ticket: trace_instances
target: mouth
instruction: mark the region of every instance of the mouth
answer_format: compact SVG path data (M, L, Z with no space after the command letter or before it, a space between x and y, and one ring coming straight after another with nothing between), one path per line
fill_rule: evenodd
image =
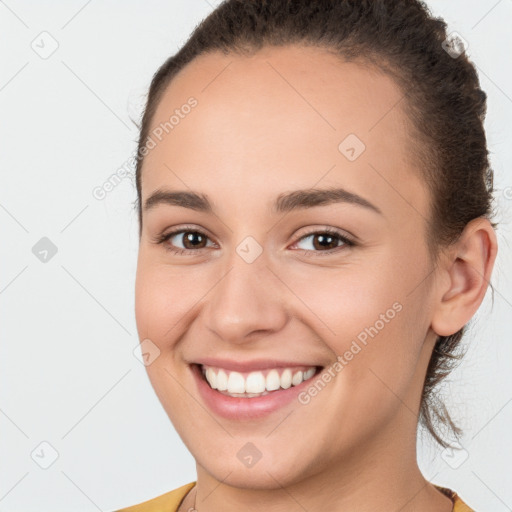
M304 403L300 398L307 388L318 384L313 384L313 380L318 381L317 375L324 370L325 366L300 366L293 362L263 360L247 362L222 360L209 359L211 360L189 364L197 390L205 406L216 415L236 422L255 421L264 421L266 417L282 409L293 405L303 407Z
M302 366L267 368L263 370L246 372L240 372L218 367L194 363L190 366L195 367L196 374L208 385L210 389L228 397L239 398L256 398L278 393L291 388L296 387L312 379L323 370L323 366Z

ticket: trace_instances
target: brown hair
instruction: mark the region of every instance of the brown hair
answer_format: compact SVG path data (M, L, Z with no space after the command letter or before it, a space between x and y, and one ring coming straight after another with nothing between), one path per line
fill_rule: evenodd
M421 169L423 178L429 189L431 202L430 216L427 220L427 241L434 269L438 261L439 249L455 242L469 221L482 216L491 220L493 197L493 172L490 167L483 124L486 112L486 94L481 89L475 68L463 51L457 58L446 50L446 24L442 19L433 17L423 1L413 0L225 0L195 28L188 40L175 55L168 58L153 76L140 129L136 172L137 204L140 234L142 227L141 192L142 152L149 134L150 124L161 97L174 76L197 56L214 51L244 55L250 55L265 46L302 45L318 47L339 56L343 60L372 64L395 79L406 99L406 112L411 122L410 151ZM451 371L464 354L460 350L460 341L467 325L454 334L438 337L428 367L421 398L420 422L442 447L449 445L436 430L438 425L447 426L457 439L463 431L453 422L443 403L433 390Z

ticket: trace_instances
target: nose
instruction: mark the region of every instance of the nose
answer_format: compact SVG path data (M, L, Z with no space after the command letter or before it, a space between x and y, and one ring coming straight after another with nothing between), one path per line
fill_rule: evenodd
M234 344L243 344L254 340L255 336L267 336L282 329L289 317L286 307L286 292L282 283L266 265L266 260L260 256L255 262L247 263L235 253L226 271L208 295L208 301L203 309L203 316L207 328L224 341Z

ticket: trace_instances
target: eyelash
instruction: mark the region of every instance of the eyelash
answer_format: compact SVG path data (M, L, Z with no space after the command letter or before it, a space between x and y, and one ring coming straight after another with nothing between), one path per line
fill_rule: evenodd
M344 244L333 249L329 249L325 251L301 250L305 253L314 253L309 256L318 256L331 255L341 250L346 247L350 248L357 244L351 239L343 235L338 231L334 229L326 227L326 228L309 232L301 236L294 244L304 239L316 234L328 234L336 237ZM159 244L163 244L175 235L182 233L197 233L207 238L209 238L205 233L191 226L183 226L181 228L168 233L159 235L155 240L155 243ZM188 249L174 248L173 246L166 244L164 248L174 254L187 256L188 255L192 256L202 251L205 247L198 249Z

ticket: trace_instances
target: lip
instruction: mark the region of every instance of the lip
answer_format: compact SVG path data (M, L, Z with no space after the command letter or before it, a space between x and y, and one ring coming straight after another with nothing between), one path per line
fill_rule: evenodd
M249 398L237 397L232 397L221 393L211 388L203 376L200 364L191 364L190 366L200 395L205 403L211 411L217 415L227 419L241 421L259 419L264 417L291 403L294 399L298 402L298 395L304 390L311 385L311 382L324 368L317 366L317 371L314 376L298 385L289 388L271 392L265 396Z
M241 373L277 368L286 368L303 367L322 366L322 365L309 362L303 362L281 361L274 359L258 359L244 362L217 358L209 358L194 359L194 363L200 365L216 367L232 371L237 371Z

